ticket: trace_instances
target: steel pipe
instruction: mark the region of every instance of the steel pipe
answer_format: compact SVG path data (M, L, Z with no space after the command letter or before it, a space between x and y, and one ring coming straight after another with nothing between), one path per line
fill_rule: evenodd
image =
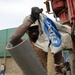
M46 71L45 70L39 60L37 56L31 43L29 39L27 39L25 40L19 44L13 47L12 46L9 42L7 46L6 45L6 50L9 51L9 52L18 65L24 73L26 75L47 75Z

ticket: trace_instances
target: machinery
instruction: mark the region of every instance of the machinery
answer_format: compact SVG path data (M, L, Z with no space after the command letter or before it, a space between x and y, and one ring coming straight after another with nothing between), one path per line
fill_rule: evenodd
M54 63L54 55L53 57L52 52L51 54L49 49L48 52L49 50L48 55L47 61L48 59L47 64L48 66L47 67L48 71L47 69L47 74L46 72L41 65L41 64L38 59L31 44L29 40L28 39L19 44L13 47L12 46L10 43L7 45L6 50L8 50L15 60L19 66L26 75L56 75L54 74L53 74L55 66ZM65 24L71 27L72 31L71 30L73 45L73 49L68 49L70 56L69 54L70 59L69 63L65 63L64 65L69 69L66 71L66 75L75 75L75 65L74 67L75 61L75 52L74 54L75 50L75 38L74 40L75 34L74 35L75 28L75 0L46 0L46 2L43 2L46 4L47 10L46 12L49 14L53 14L51 13L50 12L50 4L49 4L51 1L51 4L54 16L57 21L57 18L61 19L60 20L60 24L61 22L63 26Z
M60 19L60 23L62 23L62 25L66 24L71 27L71 35L73 43L73 49L68 50L70 51L70 56L71 60L70 58L71 71L71 75L75 75L75 66L74 68L75 60L75 52L74 54L75 50L75 0L46 0L46 2L43 2L46 4L47 12L49 15L50 13L50 1L51 3L51 4L54 16L56 19L56 21L58 17ZM70 74L69 73L69 75L70 75Z

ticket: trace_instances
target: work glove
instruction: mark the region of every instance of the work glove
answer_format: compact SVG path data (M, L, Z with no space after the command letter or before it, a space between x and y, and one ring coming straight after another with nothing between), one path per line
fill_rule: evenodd
M39 14L42 13L43 9L41 9L37 7L32 7L31 9L31 13L30 17L33 23L35 23L36 20L39 19Z

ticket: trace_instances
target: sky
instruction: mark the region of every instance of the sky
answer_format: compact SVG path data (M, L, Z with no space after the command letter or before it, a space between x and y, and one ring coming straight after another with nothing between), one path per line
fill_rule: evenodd
M25 17L26 16L30 14L31 12L31 8L35 6L40 7L38 8L43 8L43 13L46 14L46 15L54 20L53 15L47 14L46 11L46 7L44 3L46 0L0 0L0 30L11 28L17 27L21 25L22 24Z

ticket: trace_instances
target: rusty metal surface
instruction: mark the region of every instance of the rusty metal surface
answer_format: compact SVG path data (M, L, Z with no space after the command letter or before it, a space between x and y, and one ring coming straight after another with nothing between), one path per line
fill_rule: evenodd
M6 46L6 50L8 50L11 55L14 59L18 65L25 74L26 75L47 75L47 74L43 67L38 59L36 54L35 53L31 43L30 43L29 39L28 39L24 41L17 45L18 46L12 47L10 43Z

